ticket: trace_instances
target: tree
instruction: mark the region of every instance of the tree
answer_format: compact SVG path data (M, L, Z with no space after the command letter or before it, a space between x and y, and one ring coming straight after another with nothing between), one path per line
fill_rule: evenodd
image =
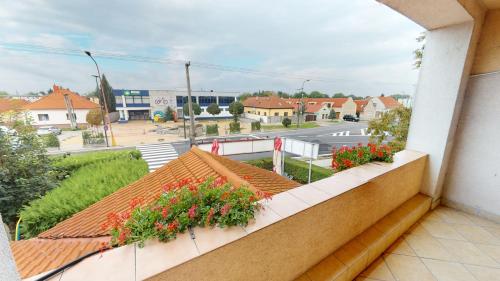
M50 162L41 139L36 135L35 130L31 125L25 125L18 121L15 127L18 133L15 138L1 132L0 133L0 212L4 220L12 227L14 227L19 212L22 206L33 200L42 196L55 185L52 176Z
M196 103L192 103L193 114L196 115L200 115L201 113L201 107ZM183 112L184 116L189 116L189 107L188 103L185 103L183 106Z
M346 97L343 93L339 92L340 93L336 93L331 97L336 98L345 98Z
M283 98L290 98L290 95L288 93L280 91L277 92L278 97Z
M238 122L239 118L239 117L244 111L244 107L242 103L235 101L236 102L232 102L229 106L229 111L233 116L234 121L235 123Z
M291 125L291 119L287 117L285 117L284 119L283 117L282 124L283 126L287 128L288 127Z
M329 113L328 118L329 119L333 120L337 118L336 111L335 113L334 109L331 109Z
M237 99L238 101L242 102L246 100L248 98L252 96L252 94L250 93L244 93L240 95L239 95Z
M299 92L297 92L293 94L293 98L305 98L309 97L307 93L303 91Z
M0 91L0 96L9 96L9 93L5 91Z
M104 74L102 76L102 82L101 87L103 88L104 92L104 97L106 100L107 105L108 109L108 113L115 112L116 110L116 100L114 95L113 94L112 88L111 86L107 80Z
M381 117L377 119L371 120L368 127L367 132L371 134L370 140L375 141L380 144L387 139L386 132L390 134L393 138L388 144L396 151L404 150L408 134L409 127L412 109L401 106L384 113Z
M103 123L103 117L101 111L102 110L95 108L97 109L93 109L89 110L86 116L86 119L87 123L95 127L96 127Z
M169 106L167 106L165 113L165 120L168 121L173 121L174 119L174 113L173 109Z
M322 93L318 91L312 91L308 96L308 97L313 98L327 98L330 97L326 94Z
M422 62L423 54L425 47L425 40L426 36L425 33L421 33L416 39L417 42L422 43L422 44L418 49L414 50L414 58L415 60L413 64L415 69L421 68L420 67Z
M213 103L211 104L207 107L207 112L213 115L217 115L221 113L221 110L218 105L219 104Z

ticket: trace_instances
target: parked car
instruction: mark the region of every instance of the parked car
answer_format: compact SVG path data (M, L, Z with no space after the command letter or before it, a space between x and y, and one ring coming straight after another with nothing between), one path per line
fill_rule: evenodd
M343 120L348 121L359 122L359 118L355 116L351 115L344 115Z
M0 131L5 134L7 134L13 136L17 134L17 131L13 129L11 129L5 126L0 126Z
M62 131L58 128L53 126L45 126L43 127L39 127L37 130L37 134L40 135L45 135L49 134L60 135Z

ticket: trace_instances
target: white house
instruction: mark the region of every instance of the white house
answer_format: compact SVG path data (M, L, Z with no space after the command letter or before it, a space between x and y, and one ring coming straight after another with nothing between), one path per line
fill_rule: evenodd
M383 113L384 113L394 108L401 106L401 105L398 101L391 97L380 96L376 97L370 98L360 113L360 120L369 120L381 117Z
M40 126L51 125L59 127L70 127L71 125L70 118L65 100L65 96L67 95L72 106L76 119L76 123L79 125L87 125L86 118L87 113L92 109L99 108L99 105L69 90L56 85L54 85L53 88L54 92L34 102L22 107L35 126Z

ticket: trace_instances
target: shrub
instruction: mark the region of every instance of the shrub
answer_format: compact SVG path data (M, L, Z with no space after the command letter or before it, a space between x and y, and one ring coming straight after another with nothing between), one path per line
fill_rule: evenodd
M62 181L59 186L49 192L43 197L30 202L21 212L22 220L22 234L27 238L33 237L40 233L54 226L58 223L66 219L117 190L139 179L143 176L148 173L148 167L145 161L141 159L132 158L120 158L107 161L98 161L95 163L82 166L73 172L70 177ZM73 167L76 165L69 165Z
M93 109L89 110L86 116L86 119L87 123L93 126L97 126L103 123L103 117L102 113L100 109L96 108L97 109Z
M207 108L207 112L213 115L217 115L221 113L221 109L219 108L218 104L214 103L211 103Z
M200 115L201 113L201 107L196 103L192 103L193 115ZM189 116L189 104L186 102L183 106L183 115L185 116Z
M233 116L234 123L237 123L239 119L239 117L244 111L244 107L242 103L237 101L233 101L229 106L229 111Z
M336 171L340 171L356 166L362 165L373 161L392 162L393 160L393 153L390 147L386 145L382 145L378 146L375 144L369 144L365 147L358 143L358 146L349 147L345 146L336 151L335 147L332 152L332 168Z
M84 146L85 145L104 144L105 142L104 136L103 133L96 133L87 131L83 131L82 134L82 138Z
M232 122L228 125L230 125L230 133L239 133L240 131L240 123L238 122Z
M60 147L60 143L59 140L56 135L52 134L48 134L43 136L42 137L43 142L46 147L55 147L59 148Z
M218 125L216 124L212 124L214 125L206 125L206 134L209 135L213 135L218 136Z
M261 129L261 125L260 121L254 121L256 122L251 122L251 130L254 131L260 131Z
M168 105L165 112L165 117L163 118L167 121L173 121L174 119L174 113L173 109L169 106Z
M287 128L287 127L291 125L291 119L287 117L285 117L282 121L282 125Z
M109 213L107 222L103 224L103 229L110 229L112 237L111 244L127 244L138 242L141 248L147 239L156 238L164 242L175 239L177 234L185 232L188 228L196 226L217 226L222 228L237 225L246 226L250 219L254 218L255 212L262 206L257 202L261 198L270 198L270 195L260 192L256 195L250 190L244 187L233 187L222 178L195 181L183 180L177 183L165 185L164 191L155 202L147 206L143 204L142 198L135 198L130 203L130 209L120 213Z
M399 151L405 148L409 130L409 126L412 112L411 108L400 106L382 114L381 118L370 120L368 130L367 128L367 133L371 133L370 140L380 144L384 142L387 138L386 132L390 134L393 138L388 143L391 148L395 151Z
M293 180L304 184L308 183L309 163L302 161L293 159L286 157L285 160L285 173L291 176ZM332 170L321 167L320 166L312 165L311 176L311 182L323 179L329 177L333 174ZM265 158L247 161L248 164L267 170L272 171L273 165L272 158L268 157L269 158Z

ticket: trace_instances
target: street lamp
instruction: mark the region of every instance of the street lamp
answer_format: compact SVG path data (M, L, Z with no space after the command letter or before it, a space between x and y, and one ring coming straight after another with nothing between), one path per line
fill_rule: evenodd
M303 101L304 87L305 83L310 81L310 79L305 79L307 80L304 80L300 89L301 97L301 99L297 109L297 128L299 128L300 118L300 112L303 108Z
M113 134L110 120L109 116L109 112L108 108L107 103L102 85L103 85L102 81L102 77L97 63L89 51L84 51L86 55L90 57L95 64L97 69L98 75L100 82L101 87L100 87L102 99L104 103L105 111L106 115L105 116L105 123L107 123L105 126L107 125L110 131L111 136L111 140L112 146L116 146L116 142Z
M104 114L102 102L104 99L100 93L99 83L98 80L99 76L97 75L90 75L94 77L95 77L97 90L97 94L99 97L99 103L100 107L101 115L103 118L103 124L104 122ZM109 147L109 144L107 135L107 131L104 127L104 133L106 142L106 146Z

